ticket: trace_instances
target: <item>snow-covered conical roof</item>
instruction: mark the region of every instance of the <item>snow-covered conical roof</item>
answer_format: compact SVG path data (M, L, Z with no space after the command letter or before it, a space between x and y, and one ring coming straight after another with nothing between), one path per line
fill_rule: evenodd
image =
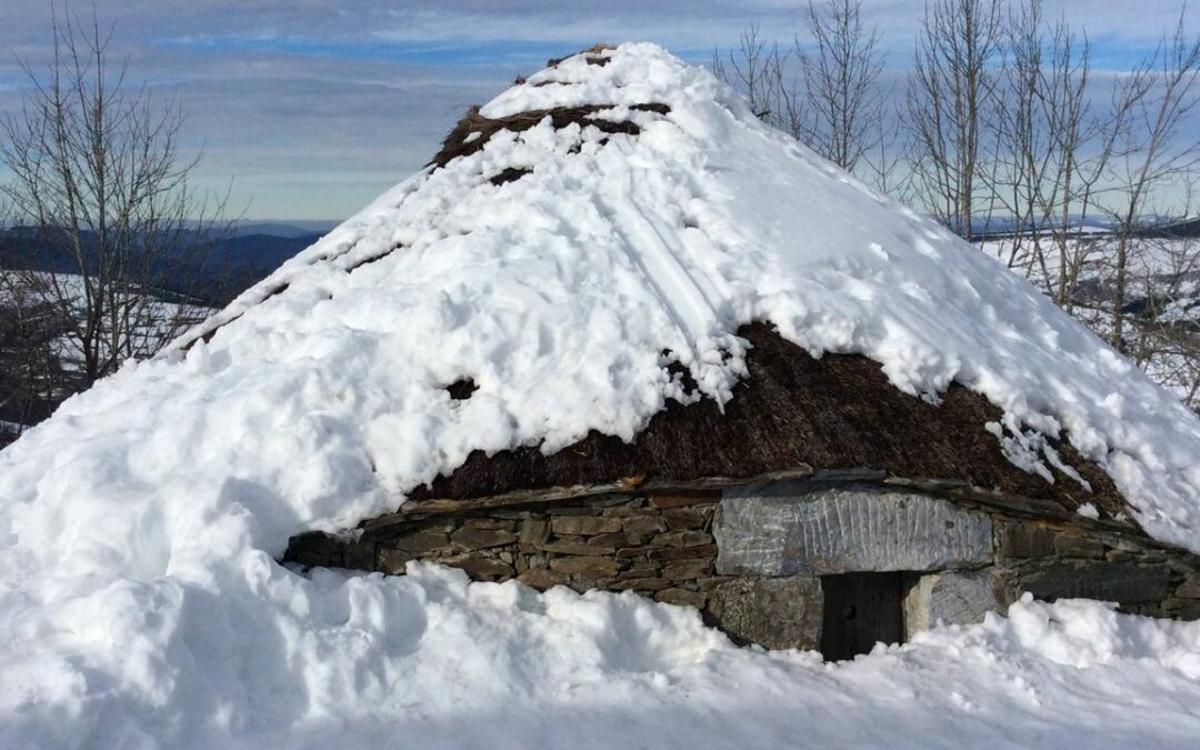
M309 527L342 527L397 506L408 493L456 470L468 460L524 446L526 456L507 467L473 461L474 490L511 489L514 482L604 481L603 473L672 473L672 457L648 450L638 459L567 467L567 457L604 452L599 434L630 441L671 401L725 405L739 382L753 392L740 325L763 321L810 354L850 351L875 360L898 390L934 401L957 382L999 409L968 424L944 408L902 418L928 420L947 445L928 445L931 460L889 463L886 451L864 457L884 468L1028 493L1027 471L1046 492L1116 513L1114 483L1146 530L1166 541L1188 545L1200 518L1200 428L1194 415L1028 285L941 228L863 186L758 120L720 82L649 44L577 54L523 80L462 120L430 166L314 245L178 344L179 355L141 366L201 400L185 417L199 444L222 442L216 423L275 425L231 459L220 448L211 455L220 476L258 476L271 468L264 451L305 457L306 469L280 465L264 483ZM839 439L817 451L797 433L779 461L854 454L861 430L826 429ZM731 451L687 470L726 473L755 463ZM727 421L720 446L757 445L765 438ZM450 399L445 386L468 378L477 388L468 400ZM896 433L890 445L914 447L913 435ZM559 452L592 434L586 451ZM888 396L861 386L868 404ZM798 391L792 403L801 414L806 394ZM561 456L545 467L535 454ZM688 430L677 420L659 430ZM1066 461L1054 446L1066 437Z
M152 361L128 364L0 453L0 657L30 716L72 705L75 726L142 727L166 704L177 732L201 714L243 728L278 719L288 702L255 703L286 688L289 673L304 674L307 707L350 706L325 688L361 696L387 682L406 651L380 635L408 617L398 586L375 579L307 581L273 563L295 532L346 528L395 508L409 490L451 474L474 452L494 454L532 445L548 456L595 433L631 440L670 403L727 404L747 374L747 342L737 332L776 329L783 342L813 354L854 353L877 362L898 391L936 401L954 382L987 399L1008 433L986 438L1033 472L1062 464L1032 433L1064 438L1078 455L1102 468L1147 533L1200 552L1200 420L1026 283L938 226L872 191L758 120L724 84L651 44L630 44L571 57L516 84L471 116L434 164L397 186ZM446 386L470 379L476 390L454 400Z

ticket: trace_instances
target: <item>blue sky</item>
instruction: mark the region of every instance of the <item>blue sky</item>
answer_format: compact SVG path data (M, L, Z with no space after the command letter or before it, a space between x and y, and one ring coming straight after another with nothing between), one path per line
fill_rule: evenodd
M798 27L801 3L776 0L737 3L702 0L574 2L567 0L94 0L101 19L118 24L112 49L129 60L133 81L146 81L155 97L178 96L187 114L188 147L205 151L195 179L202 187L231 195L231 207L253 219L341 219L425 163L444 134L467 106L487 100L516 76L539 68L546 59L597 43L641 39L660 42L686 58L706 62L714 47L735 45L740 31L752 22L786 42ZM1178 18L1182 0L1046 0L1047 15L1064 14L1089 31L1098 66L1118 71L1154 44L1161 30ZM0 113L17 108L26 82L16 62L20 58L38 69L48 61L49 0L3 0L0 4ZM907 66L923 3L918 0L863 0L866 19L883 30L890 74L900 76ZM1200 0L1194 0L1187 17L1192 28L1200 27ZM92 3L76 2L75 7L90 15Z

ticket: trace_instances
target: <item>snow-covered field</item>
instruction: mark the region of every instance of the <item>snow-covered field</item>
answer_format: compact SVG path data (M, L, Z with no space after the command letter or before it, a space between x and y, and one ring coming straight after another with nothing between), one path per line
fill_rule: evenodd
M130 293L125 302L130 308L131 330L122 333L137 351L153 351L178 333L182 328L204 319L214 311L210 308L163 299L153 294L143 295L137 291ZM86 302L85 277L78 274L19 271L0 269L0 291L24 290L24 303L36 305L39 301L49 303L57 310L73 302L76 320L86 320ZM83 369L84 355L80 348L79 336L67 335L59 336L50 344L64 371L71 372ZM110 336L111 323L105 315L100 322L101 340ZM0 296L0 304L7 302Z
M1200 412L1200 238L1161 238L1139 237L1130 240L1127 290L1125 299L1127 352L1154 381L1170 388L1190 407ZM1112 338L1117 237L1095 230L1083 238L1070 238L1065 241L1066 263L1057 240L1045 233L1036 244L1027 236L1018 244L1009 239L980 242L981 250L1018 274L1026 277L1053 298L1060 293L1060 280L1076 275L1074 293L1069 294L1072 314L1100 336Z
M533 592L515 584L467 584L459 573L420 566L401 579L316 572L309 578L274 562L293 533L314 528L342 530L402 502L406 491L460 464L470 452L532 444L561 449L592 429L629 438L672 398L689 398L663 366L664 349L691 371L703 397L724 400L746 369L738 325L764 319L811 352L858 351L877 360L898 388L933 399L955 379L1003 407L1015 460L1050 460L1031 431L1060 434L1109 472L1150 534L1200 551L1200 420L1030 286L944 230L868 190L759 121L714 78L650 45L625 45L602 67L574 58L505 92L482 110L485 116L598 102L614 104L604 117L637 121L640 135L605 134L575 125L498 133L481 151L407 180L250 291L196 334L222 326L209 341L131 366L75 398L0 455L0 745L16 747L758 747L785 746L1190 747L1200 735L1200 627L1121 616L1093 603L1017 604L1005 618L963 631L941 631L842 666L823 665L815 655L736 650L689 611L620 595ZM468 401L452 402L444 387L464 376L480 386ZM515 182L494 186L489 178L510 167L533 169ZM667 116L629 108L647 102L670 105Z

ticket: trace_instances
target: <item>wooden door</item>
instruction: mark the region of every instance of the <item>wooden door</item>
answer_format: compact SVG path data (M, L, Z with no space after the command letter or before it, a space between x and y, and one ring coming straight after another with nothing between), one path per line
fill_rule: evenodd
M824 600L821 641L821 652L827 660L844 660L870 651L876 642L899 643L904 638L902 606L905 582L903 572L883 573L854 573L821 577Z

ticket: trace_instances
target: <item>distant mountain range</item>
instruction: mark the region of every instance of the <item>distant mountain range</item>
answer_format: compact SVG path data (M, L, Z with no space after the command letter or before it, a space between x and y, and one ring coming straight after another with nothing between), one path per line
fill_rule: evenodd
M199 243L203 250L181 258L162 259L157 274L162 292L184 296L197 303L217 307L225 305L241 292L266 276L281 264L315 242L338 223L334 221L244 221L237 223L226 233L207 244ZM78 270L69 258L39 245L36 232L29 228L0 229L0 268L17 268L77 274ZM1146 220L1148 228L1138 233L1144 237L1200 237L1200 216L1182 219ZM993 218L973 221L973 231L977 239L997 238L1011 235L1017 224L1010 219ZM1071 226L1073 230L1101 233L1111 230L1113 224L1100 220L1090 219L1080 222L1076 216Z
M154 275L162 292L185 296L196 302L216 307L223 306L245 289L263 278L285 261L313 243L337 223L336 222L239 222L227 232L207 242L196 236L198 249L183 257L158 259ZM40 243L36 230L24 227L0 229L0 268L17 268L62 273L78 273L74 260Z
M245 221L236 223L232 229L233 235L238 236L258 235L281 238L294 239L323 235L338 225L339 221L304 221L284 222L262 221Z
M1140 237L1173 238L1200 237L1200 217L1170 217L1146 216L1139 218L1138 223L1141 227L1133 233ZM1019 225L1014 219L1006 217L977 217L972 222L972 233L975 238L983 239L1010 236L1015 233ZM1069 231L1101 234L1113 231L1117 222L1102 218L1072 216L1068 225ZM1025 230L1051 231L1061 226L1061 222L1053 221L1030 226Z

